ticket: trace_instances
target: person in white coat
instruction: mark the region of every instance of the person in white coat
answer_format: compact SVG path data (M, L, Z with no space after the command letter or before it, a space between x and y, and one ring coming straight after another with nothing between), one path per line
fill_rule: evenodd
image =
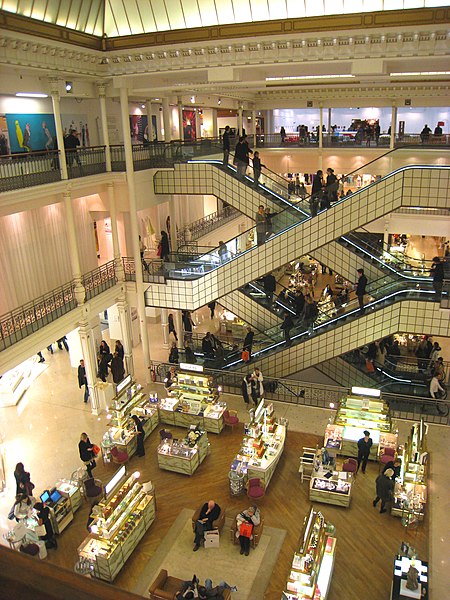
M256 385L258 396L259 400L260 399L264 398L264 385L263 383L264 379L261 370L257 367L256 366L252 374L252 378L256 381Z

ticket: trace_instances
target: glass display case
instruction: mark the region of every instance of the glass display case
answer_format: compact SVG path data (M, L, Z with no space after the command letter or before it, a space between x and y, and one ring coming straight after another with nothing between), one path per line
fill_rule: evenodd
M429 596L429 578L428 563L415 558L410 558L406 556L397 555L394 562L394 569L392 586L390 600L406 600L412 598L417 598L421 600L428 600ZM418 586L417 590L409 590L406 586L408 577L408 573L411 567L417 570L418 582Z
M80 488L77 484L67 479L61 479L56 482L55 486L59 493L64 497L69 498L72 510L73 514L80 508L82 501L81 493Z
M223 430L224 425L223 414L226 409L226 404L218 401L220 390L214 384L212 378L197 372L182 371L178 373L174 382L168 389L168 397L160 401L159 407L160 419L162 423L183 427L200 424L201 428L208 432L219 433Z
M396 480L391 511L392 515L401 517L407 526L414 522L423 520L427 498L427 473L429 456L426 447L426 437L428 425L422 421L413 425L406 443L399 447L398 457L401 461L400 475Z
M115 578L143 536L155 519L155 505L154 496L144 491L138 479L140 473L135 473L129 477L123 485L115 491L111 498L101 502L93 508L94 521L91 526L91 532L82 543L78 549L79 557L90 562L92 566L92 576L111 583Z
M326 600L330 585L334 563L336 540L332 532L335 528L326 522L322 513L311 508L310 512L305 519L303 531L299 545L299 550L295 553L288 582L283 596L288 600Z
M313 475L310 482L310 490L309 494L310 500L340 506L349 507L351 499L352 487L352 474L347 472L329 471L321 468L319 471L314 471Z
M373 443L369 456L370 460L376 460L385 447L397 447L397 432L393 431L388 405L382 400L379 390L353 387L351 394L341 400L338 410L333 423L328 425L326 429L324 444L325 448L346 456L356 457L358 453L357 443L364 435L364 430L368 430Z
M187 434L183 440L166 439L161 442L157 449L158 461L158 466L162 469L189 475L192 475L203 461L208 453L208 440L206 432L199 428L193 427Z
M270 402L266 407L262 400L250 423L244 424L244 437L239 451L231 464L231 469L250 478L259 478L267 488L284 449L287 422L277 422L273 413L273 406Z
M130 415L137 415L143 424L144 432L144 439L146 439L159 423L159 417L157 405L157 394L144 394L141 385L132 381L129 374L117 387L117 393L108 410L110 415L109 428L105 433L101 443L103 460L108 463L111 459L110 451L113 446L117 446L119 450L128 452L130 457L136 452L137 448L135 425Z

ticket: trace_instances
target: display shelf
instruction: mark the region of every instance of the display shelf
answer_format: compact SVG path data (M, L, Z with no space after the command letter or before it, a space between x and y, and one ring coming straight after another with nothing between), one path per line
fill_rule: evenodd
M157 451L158 461L158 466L162 469L189 475L193 475L208 453L208 439L205 431L190 431L184 440L180 441L175 441L171 439L163 440L158 447ZM192 434L196 439L193 443Z
M154 496L144 492L141 485L137 480L136 475L131 475L109 501L100 503L93 510L95 516L91 529L92 533L87 537L78 549L79 556L90 561L93 566L93 576L106 581L112 582L131 554L144 534L153 522L156 514Z
M415 598L422 600L428 600L429 596L429 576L428 563L415 558L411 559L405 556L397 555L394 561L394 566L393 579L390 600L409 600ZM412 565L418 572L418 589L413 591L410 590L406 587L408 571Z
M290 575L284 595L288 600L326 600L330 586L333 568L336 545L336 540L334 536L328 533L328 529L334 529L331 525L326 523L322 513L311 508L309 515L305 519L303 531L298 550L294 555Z
M73 513L70 498L68 497L62 496L56 503L49 506L50 510L50 515L52 523L53 528L56 534L61 534L64 530L73 520Z
M55 486L62 496L69 498L72 510L73 514L81 507L82 501L81 492L79 486L66 479L61 479L56 482Z
M309 497L312 502L314 501L346 507L349 507L351 501L352 487L352 477L351 473L341 472L331 472L331 477L327 478L323 476L315 475L311 478Z

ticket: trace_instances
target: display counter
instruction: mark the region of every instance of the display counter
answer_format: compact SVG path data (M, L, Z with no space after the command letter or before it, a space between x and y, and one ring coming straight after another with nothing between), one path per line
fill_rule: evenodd
M326 600L331 583L336 547L336 539L333 533L334 527L326 522L321 512L311 508L309 515L305 519L304 528L298 550L294 555L290 575L283 598L290 600Z
M392 426L388 406L381 400L381 396L378 390L359 388L351 388L359 392L364 390L368 393L377 393L379 397L365 397L362 392L359 396L353 393L341 401L333 423L327 426L325 433L324 447L328 450L345 456L356 457L358 453L357 441L364 436L364 431L368 430L373 443L370 451L369 460L376 460L386 447L397 448L397 433L392 431Z
M426 440L427 426L423 421L412 426L410 434L405 444L399 447L398 457L401 461L400 476L396 479L391 510L391 514L405 519L405 525L423 520L427 498L427 476L429 455L426 450Z
M143 536L155 519L155 501L153 496L143 491L142 486L137 479L140 474L136 473L129 477L114 494L110 499L100 503L93 508L94 520L89 534L78 549L79 557L89 561L92 565L92 576L111 583L115 578Z
M61 479L56 482L55 486L59 493L64 497L69 498L71 506L72 512L75 513L80 507L82 503L82 499L80 490L79 486L69 480L65 479Z
M263 400L256 410L254 418L250 424L245 424L244 429L245 434L239 451L231 465L231 470L246 475L248 479L259 478L267 488L284 449L286 434L286 423L277 423L273 415L273 404L265 406Z
M163 440L158 447L157 451L158 459L158 466L162 469L189 475L192 475L203 461L208 453L208 440L206 432L198 429L194 429L189 431L185 439L181 441L170 439Z
M120 451L126 451L130 457L137 451L137 443L135 425L130 415L137 415L142 423L144 431L144 441L159 424L159 415L157 405L157 394L144 394L141 386L132 381L130 374L117 387L117 393L109 409L110 420L108 429L104 435L101 443L103 460L108 463L111 459L110 452L112 447L116 446Z
M415 558L411 559L405 556L397 555L394 562L394 571L390 600L408 600L413 599L428 600L429 596L429 580L428 563ZM411 566L418 571L418 586L417 590L411 590L406 587L408 574L409 570Z
M351 499L352 487L352 474L347 472L329 471L321 468L320 471L314 471L310 483L309 499L313 502L320 502L345 507L349 507Z

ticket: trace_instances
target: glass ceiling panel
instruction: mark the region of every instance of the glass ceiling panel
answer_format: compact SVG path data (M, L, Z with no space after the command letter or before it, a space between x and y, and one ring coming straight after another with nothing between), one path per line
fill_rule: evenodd
M326 15L434 7L450 7L450 0L0 0L0 8L8 12L60 25L69 28L100 36L105 34L109 37L149 32L247 22Z

